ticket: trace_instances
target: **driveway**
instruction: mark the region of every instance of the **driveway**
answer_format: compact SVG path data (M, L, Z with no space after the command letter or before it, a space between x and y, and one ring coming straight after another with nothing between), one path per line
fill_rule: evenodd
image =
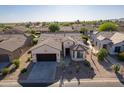
M35 83L51 83L55 81L56 69L57 63L55 62L37 62L34 66L32 70L29 75L27 80L32 82Z

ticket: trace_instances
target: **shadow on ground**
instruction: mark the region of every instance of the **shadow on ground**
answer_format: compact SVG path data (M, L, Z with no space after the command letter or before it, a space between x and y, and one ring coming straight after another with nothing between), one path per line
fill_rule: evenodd
M123 75L119 73L115 73L117 77L121 84L122 83L124 86L124 79Z
M69 66L65 67L64 71L63 69L63 72L61 68L57 68L57 73L56 77L57 75L56 79L59 80L60 80L61 83L64 83L64 80L68 80L66 81L71 82L72 79L76 79L78 83L80 83L80 79L91 79L96 75L93 68L88 67L83 63L85 62L76 62L76 63L72 62ZM80 69L78 71L76 67L78 63L79 67L80 65Z

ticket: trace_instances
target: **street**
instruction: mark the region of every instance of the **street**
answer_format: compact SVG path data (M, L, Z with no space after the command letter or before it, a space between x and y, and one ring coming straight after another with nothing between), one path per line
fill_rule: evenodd
M78 86L78 82L76 79L69 81L71 82L65 81L64 82L64 83L62 87L120 87L124 87L124 83L123 85L119 80L115 79L103 79L105 78L101 79L100 78L98 79L93 79L95 80L89 79L80 80L80 82L79 86ZM49 84L35 83L27 83L19 84L18 82L14 81L9 81L5 82L0 82L0 87L59 87L60 82L58 80L58 82L53 84Z

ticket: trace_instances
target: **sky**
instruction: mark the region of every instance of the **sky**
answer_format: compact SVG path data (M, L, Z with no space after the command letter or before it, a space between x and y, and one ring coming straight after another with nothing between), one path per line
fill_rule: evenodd
M90 20L99 20L120 18L124 18L124 6L118 5L108 5L110 6L105 5L101 6L101 5L82 5L81 6L77 5L31 5L33 6L29 5L0 5L0 23L6 23L23 22L30 22L28 21L34 22L41 21L39 22L56 21L74 21L79 20L83 21Z

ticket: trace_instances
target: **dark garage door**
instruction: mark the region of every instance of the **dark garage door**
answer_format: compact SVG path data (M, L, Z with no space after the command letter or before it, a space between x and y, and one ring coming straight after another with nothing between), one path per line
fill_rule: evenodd
M0 62L9 62L9 56L6 54L2 54L4 55L0 55Z
M56 61L56 54L37 54L36 57L37 55L37 60L38 62L45 61Z

